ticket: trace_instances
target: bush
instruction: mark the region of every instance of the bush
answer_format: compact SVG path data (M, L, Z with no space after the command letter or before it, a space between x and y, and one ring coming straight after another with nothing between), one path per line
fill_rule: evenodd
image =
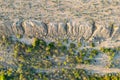
M77 45L79 46L77 47L81 47L82 45L82 43L80 41Z
M58 80L96 80L119 80L118 77L120 77L120 75L110 74L111 75L105 74L104 76L102 75L93 75L89 73L88 75L87 70L81 69L76 69L75 66L80 64L90 64L92 59L93 61L94 59L94 58L99 52L98 50L89 48L82 49L76 50L76 44L72 43L70 43L70 47L66 48L68 47L62 43L64 42L60 42L56 44L55 42L51 42L48 44L43 40L35 38L33 43L32 45L28 45L18 42L13 42L15 43L11 45L15 47L12 47L16 56L14 61L15 67L12 67L11 71L7 66L7 68L3 69L1 67L0 71L5 73L0 74L0 80L32 80L36 79L43 80L49 80L47 79L53 80L51 79ZM108 54L110 56L111 61L115 55L116 50L111 48L101 48L100 50L103 52ZM111 64L107 66L109 67L113 66L114 62L111 62ZM57 68L53 71L49 71L52 67L52 69ZM82 45L81 43L79 44L78 42L77 47ZM28 55L27 55L24 53L33 53ZM66 66L64 70L63 66ZM62 71L61 69L62 66Z
M72 43L70 43L70 48L75 48L76 46L76 44Z
M52 42L47 45L51 48L49 49L54 49L55 47L55 43L53 42Z
M90 45L91 47L95 47L95 43L91 42Z
M3 73L2 71L0 74L0 80L6 80L5 75L4 71Z

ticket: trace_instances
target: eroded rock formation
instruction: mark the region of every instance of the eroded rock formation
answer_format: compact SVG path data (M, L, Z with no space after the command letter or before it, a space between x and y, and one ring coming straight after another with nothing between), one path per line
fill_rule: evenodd
M0 30L0 35L13 36L21 35L25 37L34 37L47 39L51 38L53 40L57 39L55 38L60 38L62 39L67 38L77 40L81 40L79 39L83 38L88 41L93 39L93 38L106 40L107 39L116 40L120 40L120 27L118 24L117 26L114 24L110 25L112 24L102 23L103 22L98 23L94 21L86 21L82 22L81 20L81 22L69 21L65 23L63 22L53 22L45 23L41 21L33 20L27 20L23 21L18 21L11 23L13 22L9 22L1 23Z

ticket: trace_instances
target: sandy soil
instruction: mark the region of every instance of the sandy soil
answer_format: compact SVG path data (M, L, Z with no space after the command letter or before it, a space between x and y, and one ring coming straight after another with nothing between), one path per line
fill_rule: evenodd
M28 1L22 0L0 0L0 20L5 21L9 20L13 21L19 19L29 19L42 20L47 22L54 21L63 21L71 19L77 20L76 21L84 19L88 19L90 18L98 22L103 20L109 22L116 22L120 20L119 14L120 12L120 4L119 0L105 0L107 1L99 0L59 0L59 2L56 1L58 0L26 0Z

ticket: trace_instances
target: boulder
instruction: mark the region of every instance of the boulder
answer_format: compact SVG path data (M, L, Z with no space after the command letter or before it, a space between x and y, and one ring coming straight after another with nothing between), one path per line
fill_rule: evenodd
M23 35L24 34L24 30L22 26L22 21L17 21L13 23L12 28L13 32L15 36L19 35Z
M84 27L84 34L83 35L84 39L88 40L92 35L94 31L93 30L93 24L87 23L87 21Z
M71 36L73 33L73 28L72 21L68 21L70 22L67 22L67 35Z
M67 25L66 24L61 22L62 23L58 23L58 34L61 35L66 35L67 31Z
M25 34L26 36L37 37L42 37L47 35L47 30L48 32L46 24L41 21L31 20L27 20L29 21L25 21L22 23L23 29L24 27Z
M50 22L47 26L48 26L48 36L53 36L58 35L58 24L54 22Z
M110 38L111 30L109 29L111 29L110 25L109 25L105 23L97 23L95 24L96 26L97 27L92 36L92 39L94 37L104 39L104 40Z
M111 37L112 40L120 40L120 25L118 24L116 25L115 23L113 27L114 29L114 31Z

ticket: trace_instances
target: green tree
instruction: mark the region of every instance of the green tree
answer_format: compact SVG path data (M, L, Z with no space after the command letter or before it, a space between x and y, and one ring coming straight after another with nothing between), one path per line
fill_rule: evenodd
M5 75L4 71L3 73L2 71L0 74L0 80L6 80Z

